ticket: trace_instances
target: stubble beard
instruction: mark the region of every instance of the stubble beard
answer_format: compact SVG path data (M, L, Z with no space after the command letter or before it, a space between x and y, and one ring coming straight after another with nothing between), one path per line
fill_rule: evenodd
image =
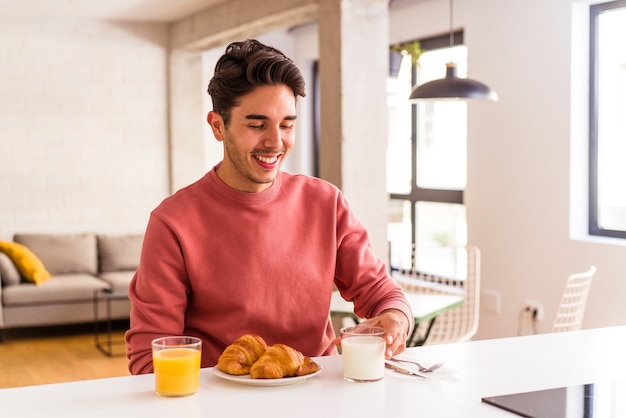
M233 138L227 130L224 137L226 156L231 162L236 171L242 175L247 180L256 184L265 185L272 185L275 175L270 179L263 179L256 176L250 166L249 154L240 152L238 151Z

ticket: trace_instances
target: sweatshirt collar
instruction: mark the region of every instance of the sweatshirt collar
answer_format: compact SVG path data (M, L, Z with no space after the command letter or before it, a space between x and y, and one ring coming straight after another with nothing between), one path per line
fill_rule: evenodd
M221 161L209 171L205 176L205 178L214 190L221 195L227 198L241 203L254 204L267 202L273 199L278 193L281 187L282 181L282 172L279 171L272 185L267 189L261 192L256 193L244 192L234 189L224 183L217 174L217 170L221 164Z

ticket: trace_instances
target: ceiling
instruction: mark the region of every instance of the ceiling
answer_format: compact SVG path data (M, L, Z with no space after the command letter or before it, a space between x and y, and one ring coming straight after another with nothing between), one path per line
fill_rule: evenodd
M0 16L16 18L27 17L40 17L116 20L155 22L168 22L178 20L227 0L0 0Z

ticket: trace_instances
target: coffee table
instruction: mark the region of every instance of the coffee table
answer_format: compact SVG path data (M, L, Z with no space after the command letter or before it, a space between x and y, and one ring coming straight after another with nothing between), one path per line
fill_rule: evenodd
M114 340L112 334L112 326L111 303L115 300L128 300L128 295L127 291L123 291L108 289L98 289L94 291L93 303L94 313L94 339L96 347L103 353L110 357L125 355L125 341L121 339ZM100 317L100 303L103 302L105 307L105 314L103 318ZM123 346L124 350L118 351L114 350L114 346ZM103 336L100 328L101 322L104 322L104 334Z

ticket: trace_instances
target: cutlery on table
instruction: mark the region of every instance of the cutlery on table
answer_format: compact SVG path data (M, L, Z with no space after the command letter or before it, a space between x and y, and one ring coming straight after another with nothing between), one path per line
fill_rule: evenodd
M425 378L427 378L427 376L421 373L409 370L396 365L388 362L385 362L385 367L390 369L396 372L409 375L414 376Z
M443 363L438 363L433 365L429 367L422 366L421 364L415 361L410 360L406 360L395 358L391 358L390 360L398 362L402 362L409 363L413 364L417 366L420 372L424 373L429 372L433 372L445 364Z

